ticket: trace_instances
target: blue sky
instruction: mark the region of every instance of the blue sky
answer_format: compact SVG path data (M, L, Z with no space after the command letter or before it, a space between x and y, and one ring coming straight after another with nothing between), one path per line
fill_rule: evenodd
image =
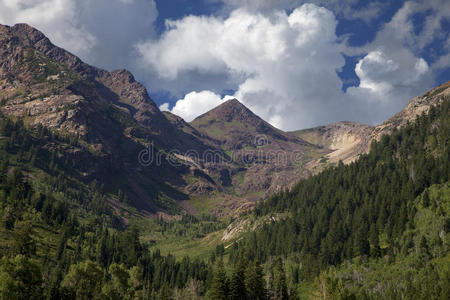
M337 22L335 30L337 37L345 39L348 47L361 48L374 42L378 33L399 11L405 5L405 1L378 1L378 11L368 18L357 18L349 17L353 12L368 11L367 1L355 1L348 7L351 11L347 13L338 10L333 10L333 5L326 7L334 12ZM155 1L159 12L156 22L157 34L164 34L165 28L165 20L170 19L175 20L182 19L189 15L212 15L226 18L228 12L234 8L226 7L225 3L217 1L204 1L200 0L194 1L171 0L167 1ZM442 26L442 35L433 40L427 45L421 49L414 49L414 55L422 58L430 65L436 62L439 58L449 53L444 44L448 42L449 22L448 17L441 20ZM367 55L367 51L355 51L358 53L342 53L345 60L344 65L336 71L342 83L341 88L344 94L349 87L356 87L360 86L360 80L355 71L356 64ZM433 8L421 8L410 16L413 26L413 33L419 36L424 29L427 18L433 16ZM438 85L450 80L450 69L446 67L434 71L432 85ZM152 95L156 99L162 99L170 105L165 107L171 107L180 98L164 91L161 94L157 92ZM290 1L284 8L287 13L292 12L296 5L295 1ZM406 103L406 99L387 112L381 115L387 116ZM224 89L216 93L222 97L236 91L232 89ZM381 118L376 120L369 120L368 123L375 123L383 120ZM183 114L181 110L175 110L176 113ZM430 85L423 88L423 90L431 87ZM357 121L365 122L364 118ZM304 2L298 1L300 5Z
M0 0L0 23L12 25L23 21L40 29L56 44L76 54L88 63L108 69L127 68L147 87L151 96L162 110L170 110L188 121L234 96L271 124L286 130L293 130L343 120L357 121L372 124L381 122L405 106L410 99L450 79L450 1L442 0L414 1L300 0L54 0L16 1Z
M338 24L336 31L338 36L349 35L348 41L349 45L356 47L369 43L374 40L378 31L385 23L389 22L394 15L403 5L405 1L396 1L387 0L379 1L383 6L378 16L369 22L359 19L347 19L342 16L338 17ZM156 0L156 5L159 13L155 25L159 34L164 32L166 19L180 19L188 15L221 15L225 4L218 1L192 0ZM354 71L356 64L362 56L345 56L346 63L342 71L338 72L343 81L343 88L345 91L348 86L358 86L359 80ZM445 54L444 47L445 40L443 39L434 42L421 53L428 61L433 62L437 56ZM424 18L431 11L425 11L414 16L414 20L415 32L418 33L423 26ZM442 84L450 79L450 69L448 68L436 74L436 84ZM443 31L450 32L450 20L443 20ZM354 9L363 9L365 1L355 2ZM158 99L160 95L154 94ZM164 94L161 99L168 96ZM172 100L176 100L175 96ZM225 91L230 93L230 90Z

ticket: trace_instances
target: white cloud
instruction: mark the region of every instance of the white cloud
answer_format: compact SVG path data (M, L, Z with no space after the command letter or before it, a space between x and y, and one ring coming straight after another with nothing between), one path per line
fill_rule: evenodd
M216 0L223 2L225 6L225 10L234 10L240 8L244 8L253 12L262 12L264 13L269 12L275 9L282 10L287 10L294 9L306 3L310 3L327 8L340 17L350 20L360 19L366 22L370 22L376 18L379 17L386 5L379 1L348 0L344 1L340 0ZM366 5L356 5L361 3Z
M175 105L170 111L175 114L183 118L185 121L190 122L198 116L214 108L230 98L228 97L222 98L214 93L210 91L202 91L200 92L192 92L188 94L182 99L178 100ZM168 111L168 103L163 104L159 107L164 109Z
M259 115L274 125L286 129L296 129L345 119L373 123L383 120L402 108L410 98L420 94L433 85L432 71L448 67L449 41L444 55L428 62L419 56L434 39L450 40L449 33L442 29L442 19L450 17L450 2L444 0L408 1L380 31L373 42L358 48L349 48L335 32L337 24L335 15L349 19L362 19L369 22L378 16L384 7L378 2L372 2L364 9L356 11L352 8L357 1L347 2L342 7L342 1L314 0L327 8L292 0L269 1L249 0L240 1L226 0L229 11L221 16L188 16L178 20L167 20L167 30L159 37L155 37L152 25L158 14L154 0L0 0L0 23L12 25L17 22L27 22L41 30L56 44L68 49L92 64L110 69L126 66L137 73L137 77L146 82L152 92L163 90L180 99L171 110L189 120L222 101L222 94L231 93ZM361 86L349 88L346 94L341 91L342 82L336 73L344 64L342 53L363 55L355 69ZM419 31L413 20L413 15L427 11L425 19ZM162 104L161 109L169 110L169 104ZM134 55L140 58L136 64Z
M83 55L87 54L96 43L96 38L87 31L85 27L77 22L76 3L74 0L37 0L33 1L19 0L0 0L0 23L12 25L16 23L27 23L38 28L46 33L50 36L54 43L58 44L76 53Z
M153 32L153 23L157 16L156 6L153 0L25 0L0 0L0 23L10 25L18 23L26 23L40 30L50 38L53 43L70 51L90 63L107 68L122 68L127 65L131 65L133 46L139 39L151 37Z
M171 79L175 79L180 72L186 71L192 69L210 72L220 71L224 66L216 54L216 47L215 43L221 27L220 21L212 17L204 17L188 16L180 21L166 21L167 30L158 43L141 43L137 45L137 49L141 54L144 60L154 66L159 75L164 78ZM209 37L215 37L210 40Z
M407 2L377 34L375 41L361 48L351 49L341 42L335 33L337 22L334 14L328 9L311 4L305 4L295 9L289 14L282 10L265 10L261 7L251 8L250 4L276 6L279 2L246 1L246 8L232 11L227 18L190 16L176 21L170 21L166 32L158 39L141 43L138 47L143 67L155 71L159 76L175 83L195 74L202 74L206 79L209 75L232 79L228 81L233 83L234 96L271 124L286 130L292 130L342 120L360 121L373 124L383 121L399 110L414 96L419 95L433 86L432 67L420 57L412 46L425 39L425 32L440 33L435 21L417 35L410 17L422 9L420 4ZM346 93L341 91L342 82L336 73L344 64L342 52L351 50L364 55L354 69L360 80L360 86L349 88ZM194 92L180 102L178 113L190 120L204 111L197 111L198 103L192 99L198 97ZM211 88L208 95L209 103L221 103L220 81L214 81L220 88ZM191 90L201 90L193 82ZM177 113L174 107L171 112Z
M347 96L353 98L353 102L363 107L366 106L365 113L371 113L373 122L378 123L388 118L394 113L402 109L411 98L421 94L433 85L433 81L432 74L429 66L424 59L415 57L411 52L406 49L399 49L395 52L386 53L382 48L370 52L356 64L355 72L360 79L360 85L357 87L350 87L347 91Z
M138 46L144 68L156 70L159 76L174 79L181 77L186 73L195 72L210 74L219 74L236 79L236 97L264 118L281 127L290 129L325 122L330 115L329 111L339 102L341 82L335 71L344 65L344 59L340 53L335 32L336 21L334 15L329 10L310 4L305 4L288 15L281 10L268 15L257 13L251 13L246 10L236 10L227 18L190 16L177 21L168 22L168 29L159 40L143 43ZM182 112L189 119L202 112L183 107ZM216 99L208 103L218 103L220 97L208 94L209 99ZM176 113L178 102L172 112ZM192 100L180 103L194 103Z
M436 62L434 62L432 66L433 70L438 70L450 67L450 53L449 53L445 55L440 57Z
M166 102L166 103L161 104L159 107L160 110L163 111L170 111L169 107L170 105L170 104Z
M395 59L387 56L382 49L378 49L367 54L364 58L360 60L356 66L355 71L360 79L360 88L367 88L380 94L386 94L401 86L410 86L417 83L420 80L424 80L423 76L428 72L429 67L425 60L413 56L410 52L405 49L399 50L398 57Z
M431 1L424 3L410 1L405 3L392 18L378 33L374 41L359 50L368 52L356 65L355 71L360 79L359 87L348 88L347 94L355 100L359 99L367 103L367 110L376 112L374 120L379 123L404 107L409 99L422 94L434 85L433 70L445 67L445 59L448 55L443 56L431 65L418 54L424 51L425 47L442 35L441 20L450 14L450 4L439 1ZM413 15L428 12L423 25L413 23Z

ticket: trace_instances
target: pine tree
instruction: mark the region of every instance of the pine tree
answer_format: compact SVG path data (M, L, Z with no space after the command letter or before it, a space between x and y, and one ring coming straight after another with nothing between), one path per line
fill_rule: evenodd
M103 272L99 265L89 260L76 264L71 265L70 269L62 282L62 286L73 292L76 295L77 299L88 299L92 298L96 295L99 295L103 282Z
M234 268L230 284L230 298L233 300L243 300L247 299L247 295L245 281L245 260L241 258L237 264Z
M222 260L218 260L214 274L213 280L211 286L208 296L209 299L214 300L224 300L228 299L229 291L229 284Z
M249 264L246 270L245 276L245 280L247 292L248 299L263 300L267 299L267 293L265 285L263 269L259 262L255 262Z
M286 280L286 276L284 271L282 259L278 257L274 263L270 276L269 281L269 291L270 299L277 300L286 300L289 298Z

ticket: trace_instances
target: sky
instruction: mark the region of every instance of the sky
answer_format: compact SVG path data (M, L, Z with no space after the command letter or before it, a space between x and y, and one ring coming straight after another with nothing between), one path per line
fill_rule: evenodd
M296 130L344 120L376 125L403 108L412 97L421 95L431 88L450 80L450 0L409 1L319 0L161 0L0 0L0 24L27 23L39 29L56 44L77 55L88 63L109 70L128 68L147 88L151 97L162 110L169 110L189 121L231 98L236 98L269 123L284 130Z

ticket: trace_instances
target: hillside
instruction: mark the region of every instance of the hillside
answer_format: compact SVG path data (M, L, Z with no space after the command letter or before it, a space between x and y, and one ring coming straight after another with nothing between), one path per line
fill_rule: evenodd
M340 164L302 181L292 189L272 196L252 213L232 222L204 215L200 217L186 216L177 221L152 220L132 209L123 194L118 195L118 203L111 208L108 196L97 183L86 184L78 180L70 161L46 148L49 143L79 145L76 141L43 128L27 129L23 122L3 117L0 123L0 257L0 294L21 299L74 299L98 297L108 299L168 299L172 297L188 297L214 299L233 293L240 293L253 299L312 298L322 295L326 298L445 299L449 292L448 234L449 170L449 115L450 103L447 99L410 124L383 137L373 145L368 153L349 165Z
M270 261L278 257L284 257L287 265L292 265L296 268L294 282L306 281L320 273L317 293L325 293L332 297L429 299L450 294L447 283L450 273L448 258L448 213L450 166L449 134L450 130L450 102L448 96L441 94L438 106L430 106L415 120L398 129L393 127L389 135L384 135L370 147L370 151L349 165L340 164L301 181L292 190L274 195L255 209L255 215L262 217L277 214L288 213L292 216L264 226L237 242L230 252L230 259L236 262L243 256L251 260ZM397 275L391 276L387 270L392 270ZM435 99L433 94L427 94L431 99Z
M447 299L450 294L448 283L450 276L449 250L450 82L412 100L406 108L379 126L344 122L288 133L275 128L254 114L237 100L231 100L188 123L173 114L160 112L142 85L126 70L108 71L89 66L68 52L53 45L42 33L24 24L0 27L0 299L23 299L316 299Z
M134 206L151 214L178 218L185 213L198 214L205 213L220 216L238 215L249 210L272 193L291 187L301 178L305 178L339 162L350 162L369 149L370 141L379 139L380 135L402 125L435 102L441 94L447 93L446 86L439 87L429 93L427 98L420 97L392 119L374 128L361 124L343 122L311 129L288 133L275 128L254 114L236 99L230 100L188 123L173 114L160 112L142 85L126 70L107 71L87 65L75 56L51 43L42 33L24 23L12 27L0 26L0 38L3 46L0 50L0 112L6 116L23 121L26 127L35 129L42 126L78 141L69 145L57 142L45 146L73 163L76 179L86 183L95 180L100 182L113 205L118 194L125 194Z
M295 183L298 177L308 176L309 172L301 167L307 162L322 155L321 148L274 128L255 115L236 100L231 101L188 124L176 116L161 113L142 85L136 81L131 73L125 70L118 70L111 72L87 65L75 56L51 43L41 32L25 24L19 24L12 27L0 26L0 39L3 46L0 50L0 112L5 116L22 119L25 125L30 128L44 127L77 140L77 146L57 143L48 146L73 163L77 178L85 182L96 180L104 186L106 192L115 195L122 193L138 208L153 214L179 215L185 212L201 211L218 215L229 215L248 210L270 193ZM153 154L150 164L138 159L142 155ZM216 122L212 124L207 121L214 118Z
M332 124L293 132L291 133L321 147L328 149L332 152L327 155L327 163L337 163L341 159L344 163L348 163L356 159L358 155L365 152L369 143L370 136L373 130L373 127L365 124L350 122L339 122Z
M79 146L68 146L58 143L46 145L72 162L78 177L85 182L96 180L100 182L108 192L116 194L121 190L137 207L153 212L176 209L176 204L170 204L173 200L186 199L187 195L180 191L175 187L186 185L182 175L189 172L189 166L185 165L176 166L163 159L159 167L155 164L144 167L138 160L139 153L151 144L155 147L154 152L166 152L174 148L184 151L194 148L201 153L209 148L200 141L173 127L149 97L146 90L128 71L120 70L109 72L88 65L66 51L53 45L41 32L24 24L19 24L13 27L0 26L0 39L3 46L0 50L0 93L1 103L0 110L3 115L22 119L25 125L31 128L42 126L66 136L71 136L78 141Z
M318 172L329 166L335 165L340 161L346 164L355 161L359 156L368 152L372 141L379 141L383 135L391 133L394 129L398 129L413 121L424 112L426 113L433 106L441 103L442 97L450 95L450 81L444 84L431 90L422 96L411 99L407 106L388 120L376 126L371 126L359 123L351 122L340 122L333 124L291 132L295 135L309 142L329 150L329 153L317 160L313 160L304 167L314 173Z
M211 182L195 182L185 188L186 193L191 195L192 201L183 204L188 207L192 205L197 209L221 216L247 211L256 205L256 202L287 186L292 186L299 179L310 175L310 171L302 166L314 159L326 154L329 150L308 142L294 135L275 128L257 116L236 99L232 99L207 112L188 124L181 118L168 112L163 112L173 126L187 134L220 151L197 161L196 168L211 177ZM223 153L224 157L217 157L217 153Z
M257 116L236 99L231 99L208 112L198 117L189 124L199 131L215 139L221 146L224 150L237 150L249 147L255 148L259 146L271 145L271 149L283 149L283 147L289 147L289 143L295 144L299 146L308 146L308 143L301 139L277 129L272 126ZM259 136L264 137L264 140L254 140Z

